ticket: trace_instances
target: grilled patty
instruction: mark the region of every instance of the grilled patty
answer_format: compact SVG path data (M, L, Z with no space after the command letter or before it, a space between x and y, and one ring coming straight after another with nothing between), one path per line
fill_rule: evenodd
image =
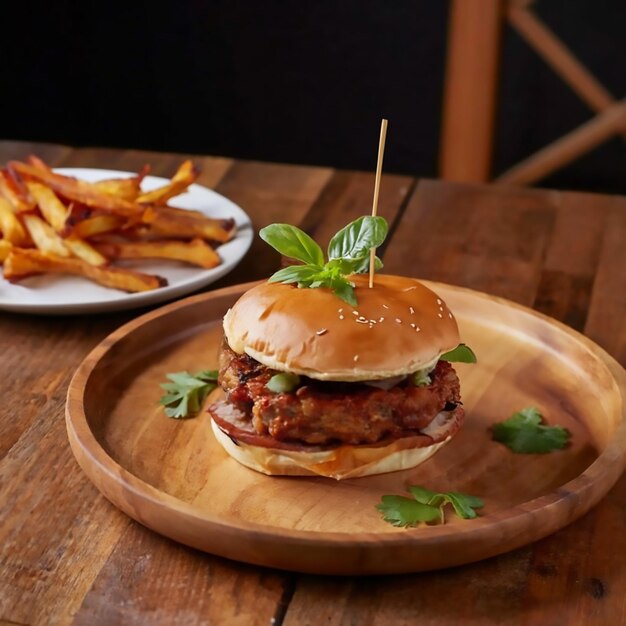
M323 445L339 443L356 444L371 444L390 437L402 437L414 435L427 426L441 411L454 409L460 402L460 389L458 377L449 363L440 361L431 374L431 385L417 388L406 379L387 391L361 383L343 383L317 380L302 377L300 386L292 392L274 393L265 386L275 372L248 356L235 354L224 342L220 356L219 383L228 395L228 400L249 417L256 432L260 435L268 435L280 441L298 441L314 445Z

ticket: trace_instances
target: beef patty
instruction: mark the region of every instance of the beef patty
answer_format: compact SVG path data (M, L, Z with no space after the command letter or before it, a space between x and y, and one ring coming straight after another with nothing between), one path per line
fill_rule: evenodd
M458 377L449 362L440 361L430 375L431 385L416 387L407 379L387 390L360 383L348 383L320 381L301 376L301 384L291 392L274 393L265 386L275 372L247 355L238 355L224 342L220 355L219 383L228 395L228 400L248 416L258 435L269 435L278 441L298 441L314 445L323 445L339 443L355 444L371 444L390 437L396 438L415 435L432 421L438 413L455 409L460 402L460 389Z

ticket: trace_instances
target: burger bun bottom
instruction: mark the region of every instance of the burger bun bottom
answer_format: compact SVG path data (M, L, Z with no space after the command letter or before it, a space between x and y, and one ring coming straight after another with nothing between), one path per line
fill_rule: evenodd
M424 462L449 441L459 428L463 419L463 411L460 407L452 411L439 413L428 427L424 428L419 435L391 440L387 443L368 445L342 445L325 450L319 448L309 451L266 447L235 441L211 419L212 429L217 440L229 455L246 467L267 475L276 476L320 476L341 480L410 469Z

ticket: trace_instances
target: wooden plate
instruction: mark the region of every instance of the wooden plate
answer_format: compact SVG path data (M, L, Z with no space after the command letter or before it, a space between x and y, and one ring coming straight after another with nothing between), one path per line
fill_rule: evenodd
M116 331L91 352L75 375L69 388L66 415L70 444L81 467L98 488L116 506L143 525L183 543L228 558L290 570L330 574L371 574L413 572L462 564L505 552L548 535L584 514L606 494L624 469L626 442L624 404L626 373L610 356L586 338L555 321L507 301L465 289L439 284L431 284L457 315L463 340L476 349L479 364L457 366L468 419L459 434L429 461L413 470L339 482L321 478L269 478L237 464L216 444L206 415L182 422L165 418L158 404L165 372L215 368L223 314L249 285L236 286L180 301L138 318ZM462 521L451 514L445 525L405 530L386 524L374 508L384 494L402 494L411 483L442 491L457 490L482 497L487 502L480 519ZM563 425L572 432L572 444L568 449L544 455L517 455L490 439L488 427L529 404L539 407L550 423Z

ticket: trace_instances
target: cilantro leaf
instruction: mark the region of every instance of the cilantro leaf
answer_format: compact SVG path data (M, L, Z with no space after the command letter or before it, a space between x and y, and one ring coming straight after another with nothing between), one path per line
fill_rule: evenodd
M381 503L376 506L377 510L382 514L384 521L399 527L405 527L416 526L419 522L427 523L437 521L441 521L441 512L439 508L427 505L419 502L413 499L402 496L390 495L386 495L381 497Z
M534 407L527 407L515 413L507 420L495 424L491 427L493 439L504 444L514 452L527 454L538 453L545 453L564 448L571 434L564 428L560 426L549 426L542 424L542 414Z
M287 224L272 224L260 230L259 235L263 240L283 255L287 257L299 260L307 264L321 266L324 264L324 255L321 248L310 236L300 229L294 226Z
M477 359L473 351L466 344L460 343L457 347L441 355L440 360L451 362L477 363Z
M416 501L434 506L440 506L443 502L443 495L420 486L414 485L408 488L411 494L412 494Z
M464 519L472 519L477 517L476 508L482 508L484 504L483 500L477 497L455 492L450 492L446 494L446 501L450 503L458 516Z
M164 411L167 416L176 419L182 419L190 417L199 412L208 393L215 388L218 374L217 370L204 370L192 375L185 371L166 374L166 378L171 382L163 383L159 386L167 393L160 398L159 403L164 407Z
M383 515L383 519L395 526L412 527L421 522L437 522L444 523L444 509L447 504L451 505L458 516L464 519L471 519L477 517L476 509L484 506L484 502L479 498L469 495L456 492L438 493L421 486L413 485L408 487L413 499L402 496L387 495L381 497L381 503L376 506L377 510Z

